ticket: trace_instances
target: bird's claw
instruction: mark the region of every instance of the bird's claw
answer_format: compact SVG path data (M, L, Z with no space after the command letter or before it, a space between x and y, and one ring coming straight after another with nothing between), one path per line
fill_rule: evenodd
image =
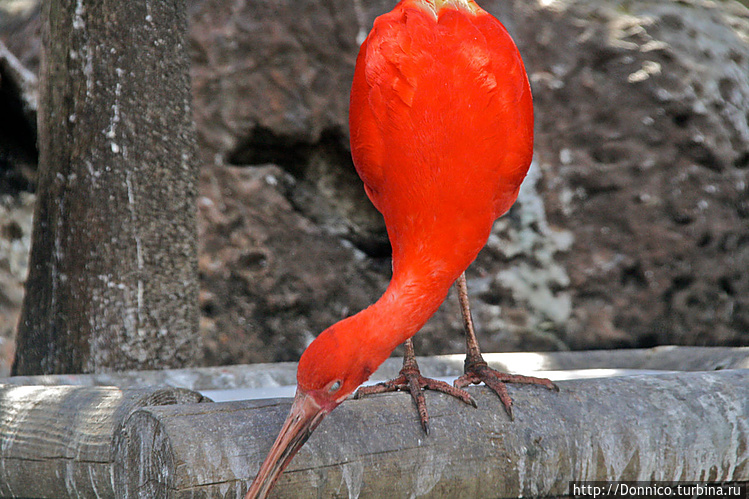
M559 392L559 388L550 379L519 375L501 372L491 368L484 362L478 362L466 365L465 374L456 379L454 383L455 387L461 389L472 384L479 384L482 382L494 391L498 396L511 420L514 419L512 408L512 400L506 387L506 383L530 384L543 386Z
M422 427L427 436L430 432L429 419L424 394L424 390L438 391L452 396L467 404L477 407L475 399L466 391L442 381L424 377L420 373L418 369L404 368L398 377L392 380L365 387L360 387L354 395L355 400L367 395L397 391L409 391L417 409Z

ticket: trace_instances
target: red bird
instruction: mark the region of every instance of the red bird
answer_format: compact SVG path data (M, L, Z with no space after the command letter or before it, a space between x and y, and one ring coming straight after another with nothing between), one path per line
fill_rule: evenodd
M409 388L416 403L425 431L429 429L422 388L441 390L475 405L471 396L460 388L483 381L497 393L511 416L511 400L503 383L510 382L540 384L554 389L550 380L499 373L487 367L481 356L471 324L464 273L488 239L494 221L512 206L531 162L533 142L533 113L530 87L519 52L503 25L471 0L401 0L391 12L377 18L358 55L350 100L350 135L353 160L370 199L384 217L392 247L393 278L383 296L370 307L326 329L304 352L298 366L298 387L291 411L246 497L264 497L285 468L326 414L339 405L389 357L396 346L406 341L405 365L398 379L362 390L356 395ZM410 339L436 311L457 279L467 335L466 373L453 386L420 376Z

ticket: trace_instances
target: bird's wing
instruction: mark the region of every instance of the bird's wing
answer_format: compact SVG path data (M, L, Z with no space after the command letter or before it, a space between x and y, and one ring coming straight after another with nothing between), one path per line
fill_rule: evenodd
M407 13L396 11L378 18L372 31L362 46L358 57L351 96L350 121L352 152L357 171L362 179L368 196L375 206L382 211L380 194L385 183L384 160L386 155L384 135L400 132L392 128L399 126L397 116L405 116L408 108L412 105L418 82L418 66L424 63L411 53L412 35L407 24ZM424 29L421 34L429 34Z
M409 185L426 181L439 169L453 168L453 174L467 185L519 185L531 158L515 157L514 149L527 156L527 143L517 148L508 127L525 128L524 134L533 137L527 123L512 124L516 116L532 116L532 112L515 113L520 104L531 106L529 89L520 57L504 27L483 10L477 15L454 9L443 11L438 17L404 1L402 8L380 17L360 51L351 94L350 124L352 152L357 170L374 205L382 212L386 211L384 191L402 187L406 195L397 196L399 202L408 202ZM506 209L504 199L496 203L497 211ZM445 165L444 158L452 158L454 165ZM494 192L508 192L504 186ZM387 200L396 199L392 191Z

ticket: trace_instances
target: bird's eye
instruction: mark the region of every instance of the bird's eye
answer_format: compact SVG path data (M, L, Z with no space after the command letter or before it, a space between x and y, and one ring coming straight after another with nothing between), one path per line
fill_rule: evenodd
M328 389L328 393L332 394L336 392L341 388L342 384L341 380L336 380L330 385Z

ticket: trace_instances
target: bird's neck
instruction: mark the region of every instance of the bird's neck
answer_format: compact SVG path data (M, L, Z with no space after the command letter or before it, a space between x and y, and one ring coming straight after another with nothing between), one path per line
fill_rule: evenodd
M451 273L427 273L423 272L413 273L400 272L396 269L388 288L378 301L353 317L361 324L366 324L362 332L362 339L378 358L380 363L390 356L393 350L399 345L419 331L422 327L436 311L445 299L450 287L457 277Z

